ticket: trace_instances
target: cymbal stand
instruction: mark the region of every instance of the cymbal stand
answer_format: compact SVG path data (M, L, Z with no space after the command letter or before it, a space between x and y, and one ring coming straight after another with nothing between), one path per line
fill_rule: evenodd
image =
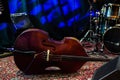
M99 50L98 46L99 46L100 43L102 46L101 41L101 36L99 32L99 28L100 30L99 26L98 22L99 24L99 20L100 12L96 12L96 14L95 12L96 16L97 17L93 17L92 8L93 7L91 3L90 5L90 25L89 29L86 33L83 38L81 38L80 42L81 42L85 43L83 41L87 42L86 41L88 42L93 44L91 45L96 45L93 47L94 46L90 46L94 48L89 52L87 53L93 54L97 54L102 53L99 55L103 55L105 57L107 56L103 54L103 50ZM92 22L94 18L96 19L94 20L95 26L95 32L92 27L93 27L93 26ZM102 49L101 47L100 49ZM84 47L84 44L83 45Z
M89 27L90 25L89 29L84 36L80 41L81 42L87 38L87 40L92 42L93 40L90 38L92 37L94 33L92 29L92 15L93 17L92 12L92 5L89 0L88 1L90 5L90 19L89 17L90 22L89 20L90 24ZM88 38L88 36L89 36L89 37Z
M99 52L98 45L100 42L101 44L101 39L100 28L100 24L99 26L100 21L99 16L100 18L100 13L98 12L96 12L96 16L94 20L95 26L94 38L95 37L94 39L93 37L95 45L94 52Z
M90 4L89 13L89 21L90 25L89 23L89 29L80 41L81 42L85 40L92 42L93 42L92 38L94 34L94 31L92 29L92 24L93 12L94 8L93 10L93 5L94 1L88 0L89 6Z

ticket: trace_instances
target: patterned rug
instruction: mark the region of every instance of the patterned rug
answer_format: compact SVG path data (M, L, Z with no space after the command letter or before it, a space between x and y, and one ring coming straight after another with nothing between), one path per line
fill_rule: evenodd
M13 56L9 57L3 58L0 59L0 80L91 80L94 73L96 69L97 69L105 63L106 62L93 62L89 61L84 64L76 73L68 74L62 74L58 73L54 74L49 74L33 75L25 75L19 70L14 62Z
M82 66L80 70L78 70L78 72L70 74L58 74L60 73L56 74L51 74L35 75L24 75L16 66L14 62L13 57L6 57L8 58L4 58L0 59L0 80L91 80L91 79L93 75L94 71L102 65L105 63L101 62L96 62L98 63L94 62L86 62L83 67Z

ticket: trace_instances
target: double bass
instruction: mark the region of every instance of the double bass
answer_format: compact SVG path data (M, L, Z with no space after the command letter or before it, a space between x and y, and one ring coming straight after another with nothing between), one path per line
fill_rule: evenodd
M42 30L33 28L32 29L28 29L22 32L16 39L14 45L14 50L10 50L13 52L10 54L9 54L1 56L0 57L2 57L14 55L14 60L16 65L23 73L28 74L39 74L56 72L65 73L73 73L80 69L84 64L87 61L108 61L111 59L97 58L93 58L88 56L88 54L86 54L85 50L82 46L79 40L75 38L71 37L66 37L62 40L61 41L57 41L51 38L50 38L48 33Z

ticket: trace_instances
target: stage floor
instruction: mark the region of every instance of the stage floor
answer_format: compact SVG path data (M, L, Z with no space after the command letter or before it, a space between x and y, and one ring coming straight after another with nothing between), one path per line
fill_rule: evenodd
M60 73L56 74L45 74L41 75L43 74L39 75L24 75L16 66L14 62L14 61L13 57L6 57L8 58L4 58L0 59L0 80L91 80L92 77L95 70L105 63L106 62L87 62L83 65L85 66L80 67L82 68L78 70L78 72L70 74L58 74Z
M103 65L103 64L107 62L101 62L99 61L100 62L95 62L89 61L84 64L76 73L68 74L62 74L58 73L54 74L48 74L32 75L24 75L17 67L14 61L14 59L12 55L11 57L1 58L0 61L0 80L91 80L94 73L96 69L97 69ZM90 46L89 48L85 47L86 52L88 50L90 51L93 47L91 48ZM111 55L107 54L106 55L112 58L116 57L115 56L110 54ZM98 57L102 57L99 55L93 55L89 54L92 56Z

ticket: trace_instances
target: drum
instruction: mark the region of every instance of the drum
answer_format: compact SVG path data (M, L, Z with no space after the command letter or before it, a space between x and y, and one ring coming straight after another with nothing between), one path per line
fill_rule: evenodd
M108 3L110 4L106 4L102 7L101 12L103 14L103 18L104 17L107 19L115 19L120 17L120 4L116 4Z
M120 26L120 23L117 22L118 19L114 20L103 20L100 24L100 31L103 36L106 31L107 30L111 27L117 26L116 27Z
M120 27L115 27L117 26L113 27L112 27L108 29L105 33L103 37L103 41L105 48L109 51L113 53L119 53L120 51Z

